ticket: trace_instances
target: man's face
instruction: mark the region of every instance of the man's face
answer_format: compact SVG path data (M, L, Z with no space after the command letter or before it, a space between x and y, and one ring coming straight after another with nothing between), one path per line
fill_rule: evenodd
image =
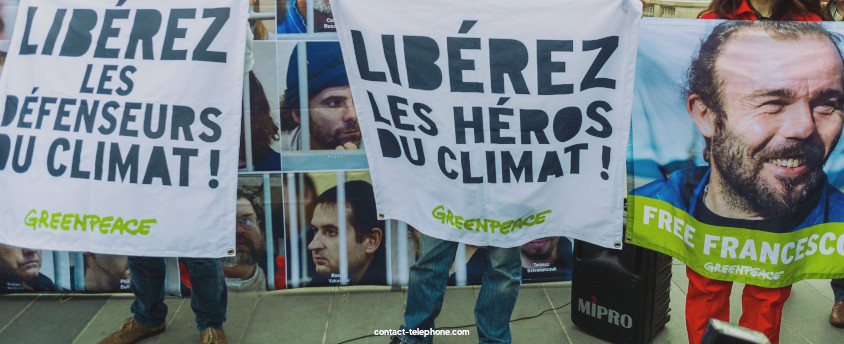
M554 250L557 246L560 237L547 237L531 241L521 246L521 253L527 258L531 260L539 260L548 259L552 255Z
M323 274L338 273L340 265L339 250L338 214L336 205L320 204L315 207L312 224L316 231L313 240L308 244L308 248L312 253L317 273ZM361 268L365 265L368 255L366 251L366 240L359 244L355 239L355 229L348 220L351 216L349 207L347 207L346 226L346 238L348 258L348 267L350 271Z
M326 88L310 99L309 104L311 145L311 149L323 149L332 150L347 143L353 143L355 147L359 147L362 139L349 85L341 86Z
M829 39L812 36L803 37L798 40L775 40L766 33L757 29L737 33L725 47L716 64L717 75L721 82L721 94L725 115L716 120L711 149L711 161L728 190L733 189L732 204L764 216L791 213L823 179L823 165L838 141L842 127L842 62L836 49Z
M313 2L314 10L318 11L325 14L331 14L331 12L329 0L314 0Z
M244 198L237 199L236 245L236 265L251 265L256 264L264 245L264 237L259 226L257 216L253 207L250 201Z
M38 278L42 260L42 254L40 250L35 250L15 247L0 244L0 271L8 271L24 280L30 280Z
M123 278L128 278L129 274L128 261L126 256L120 255L98 254L91 254L92 258L98 266L111 276L120 276Z

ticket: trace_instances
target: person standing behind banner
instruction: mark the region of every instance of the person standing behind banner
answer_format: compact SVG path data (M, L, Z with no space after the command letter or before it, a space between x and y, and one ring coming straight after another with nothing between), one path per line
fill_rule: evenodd
M475 307L474 313L480 343L512 343L512 338L509 323L518 295L522 275L520 246L506 248L490 246L488 250L488 267L483 276L481 288ZM421 233L420 252L417 261L411 266L407 294L407 299L404 316L405 324L400 327L404 330L413 329L424 330L435 329L434 321L441 311L447 282L448 272L454 261L459 242L442 240ZM428 344L433 342L433 335L407 335L391 336L390 344ZM649 3L645 0L641 0L643 6Z
M163 333L166 328L167 305L164 303L166 266L163 257L128 256L131 289L135 297L131 310L134 316L127 318L117 330L98 343L102 344L134 343L141 339ZM222 326L226 319L227 293L222 267L222 260L217 258L180 258L188 267L192 286L191 297L191 307L195 314L197 328L200 332L200 342L204 344L217 343L227 343Z
M142 339L163 333L166 329L167 306L164 302L166 270L165 257L127 256L130 275L130 286L135 298L131 306L132 316L123 321L118 329L102 340L97 344L127 344L134 343ZM189 270L189 278L193 287L191 291L191 307L196 316L195 320L202 344L228 344L222 325L226 321L227 299L227 291L220 258L179 258L180 263L184 263ZM248 78L254 64L252 47L253 35L252 30L246 30L246 40L243 76Z
M521 256L519 247L504 248L496 247L488 247L487 269L483 276L481 288L475 307L475 315L480 343L508 343L512 341L509 324L518 294L521 280ZM420 244L420 254L415 264L411 265L405 313L405 324L400 327L407 330L413 329L426 330L435 328L434 321L441 311L449 270L454 262L458 246L457 242L441 240L421 233ZM392 337L391 344L401 344L432 343L433 334L425 336L400 335Z
M834 301L829 318L829 322L833 327L844 328L844 279L834 279L830 281L834 296ZM826 4L825 18L826 20L835 21L840 21L844 20L844 1L838 0L831 0Z

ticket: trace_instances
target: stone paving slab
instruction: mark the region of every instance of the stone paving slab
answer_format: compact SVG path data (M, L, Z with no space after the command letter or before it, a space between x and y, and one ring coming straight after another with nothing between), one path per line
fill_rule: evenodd
M0 298L0 317L0 332L12 323L14 319L20 315L25 310L32 305L39 296L22 294L24 295L7 295Z
M326 287L311 290L303 289L297 290L268 292L263 295L253 311L251 322L243 339L240 343L250 344L271 343L324 343L323 339L329 320L329 307L331 303L331 288Z
M326 336L326 343L353 343L357 344L376 343L381 344L389 342L389 336L375 336L373 331L380 330L398 329L403 321L403 310L404 294L400 292L391 292L388 286L373 290L359 291L347 288L337 288L332 293L330 316ZM358 340L351 341L353 338L365 337Z
M35 298L34 303L30 306L15 319L0 334L0 342L9 343L52 343L57 344L72 343L77 334L83 330L90 320L108 300L109 295L93 295L73 296L57 294L45 295Z

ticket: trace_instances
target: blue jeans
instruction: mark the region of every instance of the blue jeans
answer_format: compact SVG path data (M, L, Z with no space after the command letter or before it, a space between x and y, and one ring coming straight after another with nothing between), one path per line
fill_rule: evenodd
M208 258L181 258L186 263L190 272L191 290L191 307L195 314L197 327L199 331L209 328L221 329L226 319L227 297L227 292L222 271L222 259ZM154 327L165 323L167 312L167 307L164 302L165 290L164 286L166 270L164 258L156 257L141 257L129 256L128 261L131 287L135 297L131 310L136 321L144 327Z
M516 301L521 281L520 247L502 248L490 247L488 268L482 279L482 286L474 311L480 343L511 343L509 323ZM400 329L435 329L434 321L441 311L449 271L454 261L458 243L435 238L422 234L420 244L420 256L416 263L411 266L405 315L405 324ZM397 336L403 341L410 344L427 344L432 342L434 335L418 336L406 335Z
M844 302L844 279L833 279L832 281L831 279L831 284L834 294L834 300Z

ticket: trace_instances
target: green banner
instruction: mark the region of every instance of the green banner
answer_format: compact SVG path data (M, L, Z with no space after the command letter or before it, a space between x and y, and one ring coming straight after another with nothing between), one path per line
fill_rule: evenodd
M628 221L625 242L667 254L681 261L698 273L712 279L740 282L770 288L787 286L804 279L827 279L844 277L844 223L826 223L787 233L773 233L742 228L712 226L700 222L684 211L666 202L647 197L630 195L628 199Z

